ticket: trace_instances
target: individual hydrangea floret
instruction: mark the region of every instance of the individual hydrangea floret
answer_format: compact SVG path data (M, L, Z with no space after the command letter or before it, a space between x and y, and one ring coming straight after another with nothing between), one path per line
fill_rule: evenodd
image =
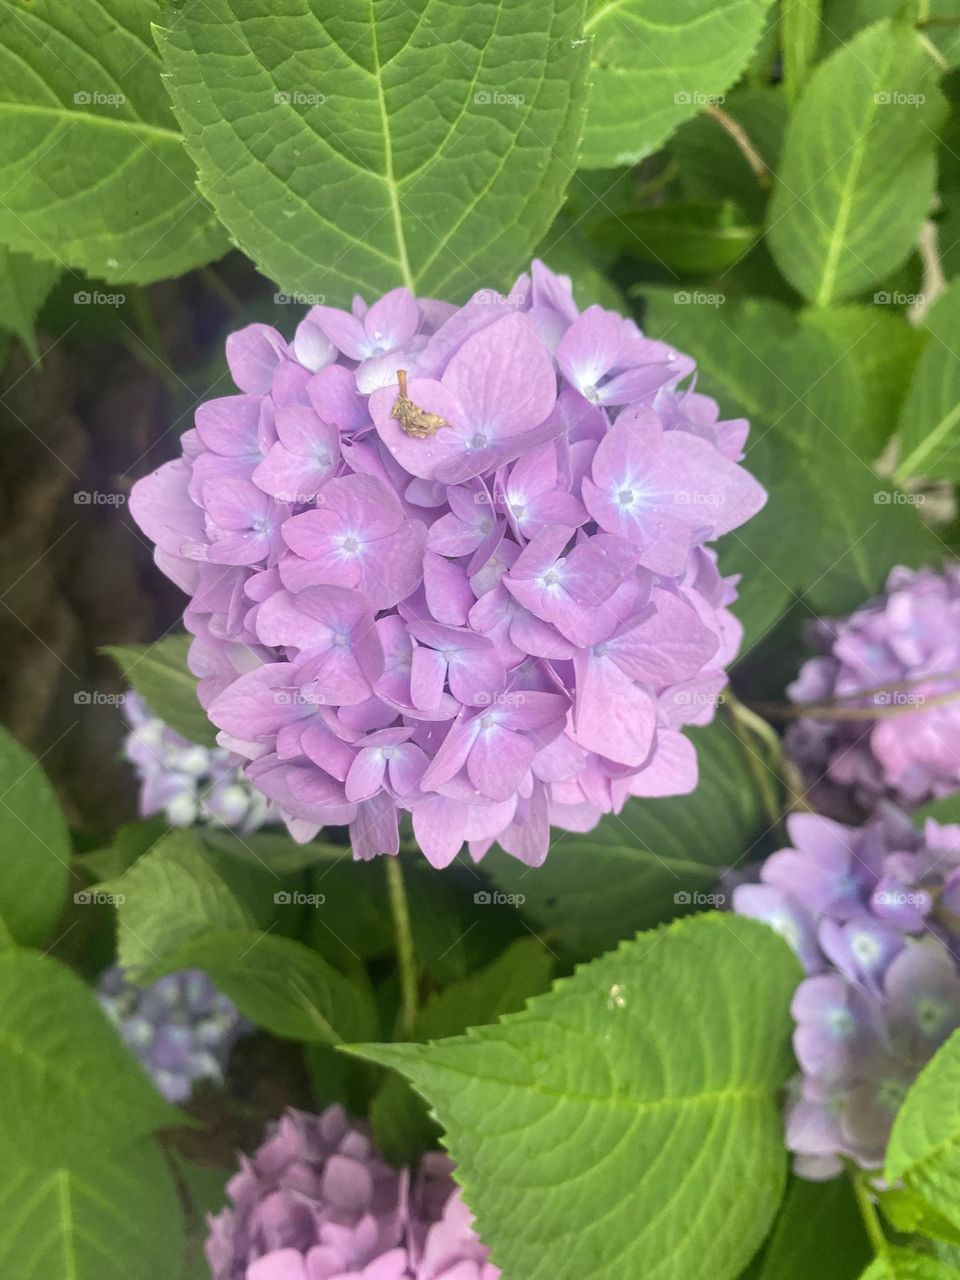
M98 1000L129 1049L137 1057L166 1099L177 1104L188 1099L195 1082L202 1079L222 1081L228 1059L237 1039L250 1028L229 999L215 988L206 974L198 970L185 970L166 976L143 988L129 981L122 969L113 966L102 974L98 988Z
M483 289L460 309L397 289L369 306L357 297L350 312L314 306L289 343L267 325L254 324L227 339L227 359L239 393L200 405L180 456L134 486L131 513L156 545L156 563L192 597L185 613L201 700L246 774L280 808L295 838L307 840L323 825L348 824L356 857L398 851L398 816L409 811L418 843L434 866L447 866L466 842L477 859L495 842L530 865L546 857L550 825L584 831L632 797L688 793L697 783L696 755L682 727L710 720L742 632L729 610L736 580L720 576L711 542L751 517L765 502L765 491L741 465L747 422L719 420L717 404L692 388L693 361L597 305L579 313L568 281L535 262L506 297Z
M191 743L152 713L138 694L129 691L124 698L124 710L130 729L123 746L125 758L134 766L140 783L139 804L141 817L162 814L172 826L185 827L199 822L247 833L279 820L274 807L246 778L229 751L223 748L210 749Z
M364 1126L351 1125L341 1107L333 1106L318 1116L290 1110L271 1127L263 1144L227 1185L231 1206L211 1219L206 1254L214 1280L499 1280L501 1272L488 1261L488 1252L473 1230L472 1218L450 1176L451 1162L436 1152L426 1156L417 1172L390 1167L376 1151Z
M795 814L787 820L792 847L773 853L761 867L759 883L739 884L732 893L735 911L765 921L783 935L798 954L807 975L793 996L794 1048L801 1072L792 1083L786 1117L786 1140L802 1177L829 1178L840 1172L844 1156L866 1169L880 1169L895 1114L916 1075L960 1022L960 977L955 960L960 944L960 826L943 826L929 819L921 835L903 813L885 804L865 826L856 829L820 815Z
M882 798L908 809L960 789L960 567L948 564L942 572L896 568L889 575L884 594L846 618L818 621L811 629L811 640L819 655L807 661L787 693L797 705L816 705L816 714L800 719L788 729L784 744L809 785L818 808L842 819L870 814Z

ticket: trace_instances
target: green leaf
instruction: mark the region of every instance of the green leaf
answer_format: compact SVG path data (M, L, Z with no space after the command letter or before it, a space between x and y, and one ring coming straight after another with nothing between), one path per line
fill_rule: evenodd
M721 873L747 856L753 839L762 830L760 802L753 779L739 745L727 723L719 716L715 724L690 734L698 753L700 782L691 796L630 800L620 815L608 815L590 832L581 835L556 833L547 863L533 872L497 849L485 857L483 866L504 893L521 896L523 912L561 945L580 957L594 956L637 932L677 915L713 906Z
M899 431L901 457L897 469L897 478L901 481L917 476L955 480L960 480L960 365L955 352L960 323L960 281L955 281L934 303L923 323L931 337L918 362L900 414Z
M821 64L811 76L790 123L768 220L768 241L774 257L787 279L808 299L821 307L853 295L881 280L906 260L932 204L936 172L934 149L943 101L936 86L936 69L913 27L884 21L867 29Z
M589 0L584 33L593 40L589 108L581 155L583 167L602 168L633 164L657 150L679 124L718 100L739 77L758 42L770 0L732 0L722 6L704 5L702 0L674 0L666 14L661 0Z
M479 1233L505 1274L535 1280L571 1275L583 1280L708 1274L720 1280L736 1277L766 1233L784 1188L785 1169L779 1093L789 1070L789 1001L801 973L788 947L767 928L745 919L715 914L686 920L634 940L578 971L498 1026L473 1029L465 1036L433 1043L361 1046L360 1055L404 1072L429 1102L442 1126Z
M917 809L911 811L911 816L915 823L920 824L927 818L932 818L941 824L960 823L960 791L958 791L931 801Z
M348 980L308 947L289 939L245 930L213 928L185 943L172 954L164 967L169 973L184 968L199 968L207 972L217 987L230 997L246 1017L273 1034L291 1039L334 1044L375 1033L378 1020L367 991Z
M0 246L0 328L13 333L24 345L35 362L40 358L34 328L36 318L59 273L59 267L55 264L39 260L27 254L12 252Z
M670 143L670 151L678 163L680 184L689 199L706 201L726 198L734 200L751 220L762 222L768 197L739 147L717 121L706 115L700 115L682 125ZM772 172L776 170L788 117L788 104L782 87L766 87L753 89L737 89L726 97L723 109L744 131L765 166Z
M184 1249L183 1217L175 1184L156 1144L143 1139L121 1151L112 1151L108 1159L94 1150L68 1164L47 1164L33 1144L26 1148L0 1146L0 1273L14 1280L171 1280L179 1275Z
M717 274L736 263L749 249L760 234L760 227L745 223L735 204L728 200L716 203L698 202L674 203L639 209L601 221L596 228L597 235L632 257L654 262L682 274Z
M290 836L280 832L266 831L248 833L241 836L234 833L211 827L199 831L200 837L207 847L241 862L268 868L279 876L291 875L313 866L333 863L350 856L350 847L317 840L298 845Z
M860 382L863 407L862 429L855 443L863 456L879 456L896 426L898 413L916 364L928 340L924 330L913 327L900 315L882 305L851 305L806 311L800 321L826 334L838 350L843 350Z
M77 0L67 6L55 0L34 0L29 4L0 0L0 176L5 197L0 209L0 240L11 248L88 272L99 280L145 282L179 274L222 255L228 247L222 230L196 191L194 171L170 110L149 28L162 12L158 0Z
M102 650L113 658L124 676L147 703L152 711L189 741L208 747L216 746L216 730L207 717L197 698L196 687L197 681L188 668L188 655L192 637L184 633L167 635L153 644L142 646L107 646Z
M885 1216L897 1231L906 1235L922 1235L939 1239L953 1246L960 1245L960 1229L930 1206L919 1196L905 1187L892 1187L879 1193L878 1200Z
M3 870L0 880L0 918L16 941L24 946L39 945L47 940L62 911L69 878L70 840L57 798L38 761L18 744L11 734L0 726L0 860Z
M956 1226L960 1227L960 1073L960 1032L955 1032L924 1068L911 1087L895 1119L887 1149L885 1176L888 1183L901 1181Z
M252 923L250 916L200 851L198 839L194 833L182 830L170 833L141 858L120 878L104 886L117 899L118 961L124 967L150 969L163 962L189 940L211 929L248 929Z
M548 990L553 972L553 956L539 939L529 937L513 942L494 963L435 994L418 1014L409 1038L421 1042L460 1034L469 1027L492 1024L500 1017L520 1010L528 999ZM401 1076L392 1073L372 1103L371 1118L377 1143L388 1159L399 1165L411 1163L424 1151L435 1145L438 1135L423 1103Z
M826 1182L811 1182L798 1178L792 1179L768 1246L757 1272L757 1280L809 1280L814 1276L819 1280L856 1280L870 1260L871 1249L860 1215L850 1180L842 1176ZM824 1240L830 1240L829 1248L824 1248Z
M762 481L770 495L766 507L743 528L733 531L721 545L721 569L742 574L742 590L761 596L768 590L785 604L802 595L811 610L824 614L847 612L879 592L892 564L920 565L937 559L940 544L923 525L911 500L878 478L871 465L876 451L865 443L864 392L846 346L774 304L754 302L723 308L721 324L710 306L671 306L661 293L649 298L646 331L698 355L698 389L718 398L724 418L740 412L752 420L744 464Z
M806 80L809 68L815 56L820 33L820 0L782 0L781 13L783 73L786 92L791 101L795 101Z
M78 977L52 959L25 951L0 951L0 1098L0 1142L9 1151L42 1153L43 1161L71 1160L93 1149L117 1150L165 1124L175 1123L179 1113L164 1102L140 1067L121 1042L89 989Z
M958 1280L960 1273L932 1257L922 1255L899 1248L891 1248L877 1258L863 1273L859 1280Z
M826 52L850 40L858 30L882 18L892 18L911 10L906 8L903 0L823 0L822 52ZM938 19L955 19L957 15L956 0L923 0L923 7L931 20L924 28L924 34L931 44L951 66L955 66L960 57L960 29L955 22L939 22Z
M210 0L174 13L160 39L173 103L200 174L200 184L242 248L268 276L290 292L323 290L328 302L348 300L358 290L374 294L401 284L436 297L463 299L481 283L504 284L544 233L563 199L582 125L587 47L576 39L585 0L517 0L509 5L460 5L449 0L398 7L389 0L344 0L333 9L323 0L283 0L266 12L259 0Z

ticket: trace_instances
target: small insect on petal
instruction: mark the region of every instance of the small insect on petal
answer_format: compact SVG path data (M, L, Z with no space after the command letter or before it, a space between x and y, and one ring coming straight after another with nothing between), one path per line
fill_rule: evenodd
M412 402L407 396L407 370L397 370L399 392L391 411L391 417L399 422L403 431L408 435L415 438L425 438L435 435L439 429L450 425L444 418L421 408Z

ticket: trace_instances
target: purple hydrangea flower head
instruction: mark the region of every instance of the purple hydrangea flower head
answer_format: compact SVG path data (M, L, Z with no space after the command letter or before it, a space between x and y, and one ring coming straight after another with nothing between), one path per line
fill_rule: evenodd
M748 424L719 421L717 405L690 387L694 361L642 333L633 321L595 306L579 313L568 281L535 262L507 297L484 289L459 309L396 289L369 306L357 298L350 312L314 306L289 343L267 325L252 325L227 340L227 359L239 393L202 404L177 458L134 486L131 513L156 546L156 563L191 596L185 615L202 703L247 777L278 806L295 838L308 839L324 824L349 824L356 857L397 852L399 815L409 812L419 845L434 866L447 866L466 841L477 859L495 842L531 865L546 857L550 825L584 831L632 797L680 794L696 786L696 755L682 728L709 720L741 632L729 610L736 582L720 576L711 543L758 511L766 494L740 463Z
M793 996L794 1050L801 1071L791 1085L786 1121L787 1146L795 1153L798 1173L809 1178L832 1177L841 1170L844 1156L869 1169L880 1168L895 1114L911 1082L960 1021L960 977L954 957L960 954L960 918L954 910L954 887L960 879L960 828L928 821L921 835L902 813L883 803L866 826L852 829L822 815L794 814L787 821L792 847L773 853L760 868L760 883L741 883L732 890L735 911L765 921L783 935L797 953L807 976Z
M124 756L135 768L140 784L139 807L143 817L161 813L172 826L190 826L197 822L250 832L278 819L273 806L246 778L231 758L230 752L222 748L211 749L189 742L158 717L152 714L138 694L129 691L124 698L124 710L130 729L124 744Z
M391 1168L376 1151L364 1127L352 1125L340 1106L333 1106L318 1116L290 1110L274 1125L253 1158L243 1160L240 1172L227 1184L232 1205L211 1220L206 1252L214 1280L499 1280L500 1271L488 1261L488 1253L473 1229L472 1218L450 1176L450 1161L436 1153L426 1156L417 1172Z
M171 1102L179 1103L188 1099L195 1081L203 1079L221 1080L235 1042L250 1029L231 1001L215 988L206 974L198 970L186 970L168 975L145 987L134 985L117 966L104 971L98 986L98 1000L131 1052L138 1058L162 1094Z
M884 797L908 809L960 789L960 567L948 564L942 572L896 568L889 575L884 594L845 619L821 620L811 629L811 639L819 654L807 661L787 693L798 706L816 704L816 714L797 720L788 730L784 744L806 779L819 808L843 819L870 814Z

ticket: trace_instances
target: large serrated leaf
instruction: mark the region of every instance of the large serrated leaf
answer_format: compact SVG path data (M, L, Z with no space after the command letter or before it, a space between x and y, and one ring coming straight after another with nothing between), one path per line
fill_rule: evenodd
M30 5L0 0L0 188L0 243L110 281L146 282L178 274L222 255L228 246L223 232L196 189L193 166L184 149L163 86L149 26L162 12L158 0L35 0Z
M185 968L202 968L250 1020L278 1036L305 1041L333 1044L371 1034L377 1024L375 1009L366 989L348 980L321 957L302 944L289 939L243 930L213 929L184 943L163 967L171 972Z
M0 1146L0 1273L11 1280L171 1280L179 1275L184 1249L183 1217L176 1185L155 1142L142 1140L124 1150L111 1152L109 1159L94 1151L67 1164L45 1164L34 1148Z
M103 650L114 659L125 677L147 703L152 711L189 741L208 747L216 747L216 731L197 699L197 681L188 668L188 655L192 637L183 633L167 635L148 646L108 646Z
M960 1032L955 1032L925 1067L912 1086L896 1117L887 1148L885 1176L888 1182L895 1183L901 1181L956 1226L960 1228L960 1104Z
M373 294L400 285L445 298L462 299L482 284L503 284L526 259L556 213L571 174L582 123L587 48L577 41L585 0L516 0L508 5L465 5L443 0L345 0L333 8L322 0L208 0L175 13L161 41L173 102L204 190L243 249L284 288L344 302L358 289Z
M931 1256L917 1254L903 1248L889 1248L877 1257L862 1274L859 1280L960 1280L960 1272Z
M765 1234L782 1194L786 1164L778 1093L789 1070L790 999L800 975L795 958L770 929L741 918L709 914L643 935L585 967L499 1025L430 1044L363 1045L360 1055L405 1073L430 1103L442 1126L481 1237L506 1275L532 1280L663 1280L700 1275L730 1280L741 1270Z
M200 850L197 836L188 830L170 832L118 879L105 886L117 899L118 960L125 967L150 970L165 961L187 942L210 929L249 929L253 922L250 915L210 864L209 860Z
M821 64L809 79L787 131L783 155L768 219L768 243L785 277L809 300L823 306L856 294L896 270L908 256L933 199L936 171L934 150L943 108L935 66L911 25L882 21L867 29Z
M957 336L960 331L960 281L956 281L936 300L924 322L924 329L930 333L930 340L918 362L900 414L899 427L900 459L897 469L897 478L904 480L917 476L960 481L960 363L956 355Z
M55 794L38 761L18 744L6 730L0 728L0 918L14 940L24 945L39 945L47 939L62 910L69 877L70 845L69 834Z
M34 360L40 359L34 328L36 317L59 274L59 266L55 263L39 260L27 254L16 253L0 247L0 328L13 334L23 343Z
M770 0L727 0L722 4L705 4L703 0L674 0L667 6L660 0L590 0L584 31L592 40L591 92L581 162L587 168L604 168L635 163L658 149L678 125L719 100L744 69L760 37Z
M7 1150L42 1153L45 1163L74 1159L93 1149L116 1150L177 1118L120 1041L92 993L78 977L49 958L25 951L2 951L0 961L0 1143Z

